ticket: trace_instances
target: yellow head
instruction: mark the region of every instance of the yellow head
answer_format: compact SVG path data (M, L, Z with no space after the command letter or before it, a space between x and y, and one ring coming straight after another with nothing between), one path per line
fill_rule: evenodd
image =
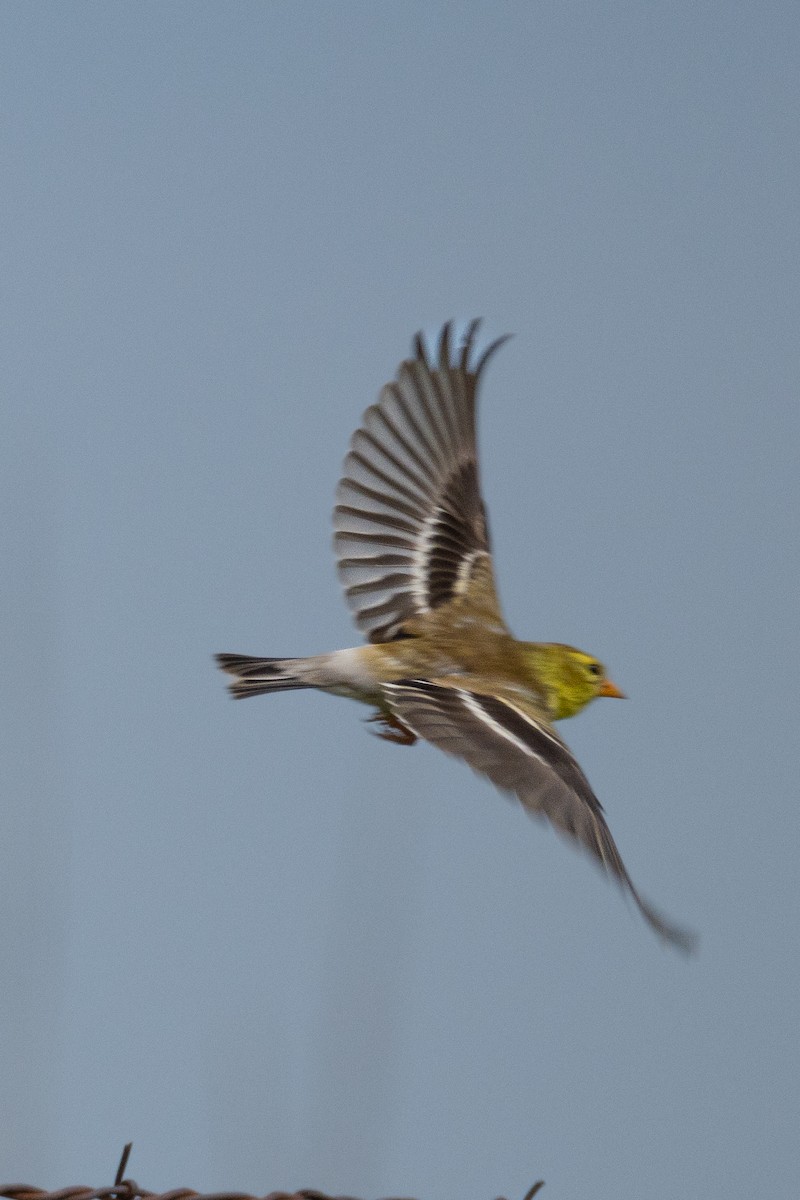
M531 669L532 673L544 686L552 719L557 720L574 716L598 695L624 698L624 694L606 675L605 667L594 657L568 645L556 643L521 643L522 652Z

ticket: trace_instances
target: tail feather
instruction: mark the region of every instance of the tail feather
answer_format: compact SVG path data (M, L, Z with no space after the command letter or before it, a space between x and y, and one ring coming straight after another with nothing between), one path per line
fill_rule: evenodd
M216 654L217 665L224 671L235 676L235 680L229 686L229 690L234 698L244 698L261 694L306 688L312 685L304 681L297 671L303 659L261 658L232 654Z

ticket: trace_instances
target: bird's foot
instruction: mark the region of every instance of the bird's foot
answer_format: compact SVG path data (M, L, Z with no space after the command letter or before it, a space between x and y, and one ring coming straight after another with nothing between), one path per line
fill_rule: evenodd
M417 736L394 715L383 711L379 711L367 719L367 723L381 725L381 729L373 731L377 737L397 745L412 746L417 740Z

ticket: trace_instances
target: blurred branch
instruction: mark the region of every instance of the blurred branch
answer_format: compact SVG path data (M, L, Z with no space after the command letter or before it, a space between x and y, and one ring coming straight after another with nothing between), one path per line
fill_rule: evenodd
M162 1193L156 1193L142 1188L133 1180L123 1178L133 1144L128 1142L123 1150L114 1183L109 1186L94 1189L86 1186L72 1186L53 1191L49 1191L26 1184L10 1184L0 1185L0 1196L6 1200L356 1200L352 1197L333 1197L313 1189L304 1189L291 1193L274 1191L261 1198L238 1192L199 1193L189 1188L180 1188ZM540 1180L532 1186L526 1194L523 1200L531 1200L545 1184Z

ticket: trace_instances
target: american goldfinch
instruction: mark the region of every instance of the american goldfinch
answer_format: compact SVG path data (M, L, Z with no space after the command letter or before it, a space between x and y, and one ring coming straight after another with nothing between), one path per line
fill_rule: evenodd
M473 321L455 348L449 322L440 332L435 356L430 356L420 333L413 341L413 357L401 363L395 380L385 385L351 440L337 492L334 520L338 572L356 623L368 644L305 658L265 658L218 654L218 666L235 677L229 689L236 698L300 688L315 688L373 705L381 736L408 746L419 737L468 763L504 791L513 793L530 814L548 819L557 830L578 842L630 895L648 923L664 939L687 951L693 946L693 936L667 922L639 893L627 872L589 782L552 723L576 714L597 696L623 696L596 657L568 645L517 641L502 616L495 584L486 514L479 487L475 417L477 389L488 361L507 338L496 339L478 357L474 345L479 322Z

